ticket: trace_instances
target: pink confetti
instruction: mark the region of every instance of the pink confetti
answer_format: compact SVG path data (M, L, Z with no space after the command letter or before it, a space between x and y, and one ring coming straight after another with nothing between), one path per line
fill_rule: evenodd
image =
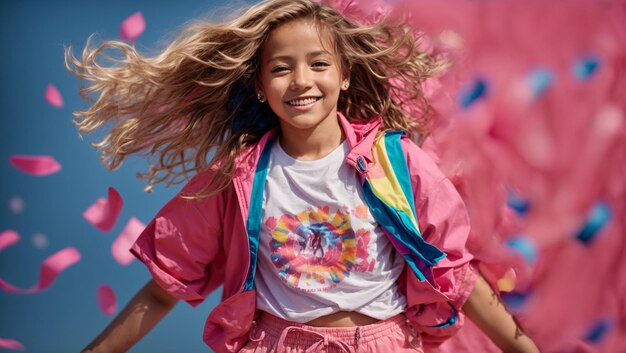
M22 198L18 196L15 196L11 198L9 203L9 207L14 214L19 214L23 212L24 206L24 202Z
M10 163L16 168L28 174L36 176L45 176L53 174L61 170L61 166L52 156L44 155L14 155L9 158Z
M119 193L113 187L109 187L108 192L108 198L100 198L83 213L83 217L97 228L104 232L108 232L111 231L115 224L123 206L123 201Z
M16 231L11 230L7 230L0 233L0 251L14 244L20 240L20 236L19 235Z
M36 233L32 236L31 241L33 245L33 246L39 249L43 249L47 247L48 245L48 240L46 236L44 234L40 233Z
M18 288L6 282L0 278L0 287L10 293L19 293L30 294L42 291L52 285L58 275L66 269L78 262L82 258L80 253L75 247L68 247L61 250L44 260L41 266L39 282L29 289L24 289Z
M120 30L120 38L124 40L131 41L135 41L144 31L146 27L145 20L141 12L137 12L132 15L124 20L121 25Z
M115 293L109 285L104 284L99 286L97 292L97 296L98 304L103 313L108 316L112 315L117 311L116 297Z
M129 250L130 248L146 226L140 221L132 216L122 231L113 243L111 249L113 258L119 263L123 265L128 265L133 261L134 257Z
M0 338L0 348L15 350L25 350L25 348L23 344L18 341L10 339L2 338Z
M49 84L46 89L44 97L47 102L51 105L58 108L62 108L64 104L63 99L58 89L53 84Z

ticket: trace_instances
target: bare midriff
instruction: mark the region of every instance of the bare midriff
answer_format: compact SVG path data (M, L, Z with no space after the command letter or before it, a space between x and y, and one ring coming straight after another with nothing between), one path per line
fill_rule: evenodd
M340 311L335 313L317 318L313 320L304 324L311 326L320 327L347 327L362 326L372 324L380 320L355 312Z

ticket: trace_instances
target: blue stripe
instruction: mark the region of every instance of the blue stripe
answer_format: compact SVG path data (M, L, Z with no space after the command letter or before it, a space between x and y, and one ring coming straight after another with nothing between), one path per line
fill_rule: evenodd
M426 327L435 328L443 328L448 327L453 325L457 322L458 314L458 313L455 307L449 302L448 303L453 312L450 318L444 323L437 325L432 326L428 326Z
M417 277L422 281L426 279L424 273L419 269L420 265L415 261L419 260L429 266L433 266L447 255L436 247L422 239L409 216L398 210L391 207L375 195L369 182L366 180L363 186L363 193L370 210L381 227L385 228L390 234L404 245L412 253L404 255L405 259Z
M366 200L377 221L382 226L408 249L412 252L403 256L407 263L420 281L432 278L432 267L447 255L433 245L426 242L408 215L401 211L391 207L375 195L368 180L366 181L363 189ZM385 148L394 173L402 189L405 198L409 204L416 220L419 222L415 208L413 193L408 166L401 144L402 132L386 132L385 137ZM448 303L453 313L445 323L428 327L435 328L444 328L454 325L458 319L457 309L449 302ZM421 261L417 261L416 255Z
M408 166L401 144L401 139L404 134L404 131L389 131L385 133L385 148L394 173L401 187L406 200L410 206L414 216L416 216L416 212L414 203L414 199Z
M248 291L254 289L254 280L257 264L258 248L260 233L260 227L262 220L262 215L263 197L266 181L270 156L272 141L268 141L259 159L255 173L251 196L249 213L248 217L247 228L249 240L250 256L250 266L245 286L243 291Z

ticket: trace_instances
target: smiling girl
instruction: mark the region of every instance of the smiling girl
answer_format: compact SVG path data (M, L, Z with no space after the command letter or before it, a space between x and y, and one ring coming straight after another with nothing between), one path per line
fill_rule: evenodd
M67 52L68 69L93 84L83 90L83 96L100 95L87 111L76 113L81 132L91 133L107 122L114 126L98 146L111 169L119 166L127 155L142 152L158 158L144 176L151 186L160 182L174 183L188 172L195 175L174 198L160 210L130 250L148 267L153 277L85 351L92 352L126 352L182 299L195 307L220 285L224 285L222 301L208 316L203 339L215 352L424 352L454 334L468 315L504 352L537 352L533 342L525 336L479 274L470 265L471 256L464 248L470 225L463 203L454 188L422 150L412 140L422 131L417 122L428 122L428 107L419 86L423 80L441 70L441 63L417 49L418 41L404 25L381 22L372 26L356 25L328 6L307 0L273 0L256 4L234 20L220 24L194 23L158 56L142 57L131 45L109 41L94 49L87 46L80 61ZM406 238L382 223L381 209L371 203L371 178L391 178L373 147L384 136L395 136L402 163L392 167L407 170L410 183L409 203L420 227ZM96 62L103 50L119 49L125 57L109 67ZM421 104L423 116L409 116L407 106ZM396 99L398 90L402 90L405 100ZM387 134L393 130L404 130L406 134ZM405 244L418 244L410 252Z

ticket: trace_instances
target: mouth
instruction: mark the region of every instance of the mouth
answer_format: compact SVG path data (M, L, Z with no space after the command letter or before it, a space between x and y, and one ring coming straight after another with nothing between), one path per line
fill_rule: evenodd
M285 103L293 107L306 107L310 106L314 104L322 98L320 97L302 97L304 98L299 98L287 101Z

